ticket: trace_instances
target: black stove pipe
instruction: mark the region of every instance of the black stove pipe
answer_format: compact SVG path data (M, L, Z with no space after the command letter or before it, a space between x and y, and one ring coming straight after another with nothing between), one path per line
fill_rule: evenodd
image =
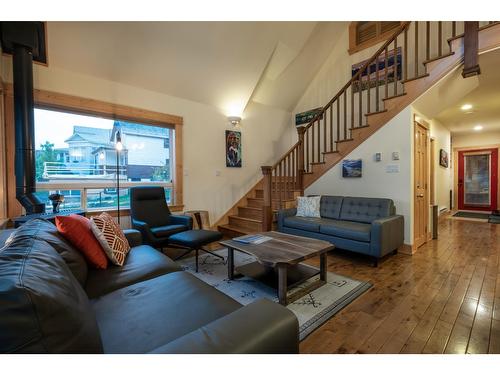
M33 57L30 48L19 44L15 44L13 54L13 77L14 99L15 135L15 166L16 188L16 197L21 204L26 210L27 215L28 214L45 212L45 204L40 201L34 193L36 184L35 159L34 112L33 85Z

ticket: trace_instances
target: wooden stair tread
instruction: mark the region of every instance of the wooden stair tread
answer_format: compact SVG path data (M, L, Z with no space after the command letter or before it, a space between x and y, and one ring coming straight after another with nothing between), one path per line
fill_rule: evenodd
M325 151L321 153L323 154L333 154L338 153L340 152L336 150L334 151Z
M227 230L232 232L244 234L248 234L255 233L255 232L248 229L233 225L227 224L222 224L218 226L219 230L221 229L223 230Z
M249 210L262 211L262 208L260 207L244 206L238 206L238 208L249 209Z
M371 125L366 124L366 125L359 126L357 127L349 128L347 129L351 131L353 130L366 128L370 126Z
M386 98L381 99L384 101L389 100L395 98L401 97L407 95L407 93L405 92L401 93L396 95L390 96Z
M254 223L262 223L262 220L248 218L236 215L231 215L227 216L230 218L234 218L234 219L246 221Z
M325 162L323 161L321 162L311 162L308 164L313 165L318 165L325 164Z
M408 82L409 82L423 78L425 78L429 76L429 73L427 73L411 78L409 78L405 80L399 81L404 84Z
M348 139L338 140L334 142L339 143L349 142L355 140L352 138L346 138Z
M443 55L432 58L423 62L424 65L426 65L434 61L435 61L451 56L455 54L455 53L451 51L451 52L448 53Z
M377 115L378 114L387 112L387 109L383 109L378 111L366 113L365 116Z
M263 201L264 198L260 198L259 198L250 197L246 199L255 200ZM282 201L295 201L295 198L291 199L285 199ZM278 202L281 200L274 198L273 197L272 201ZM311 172L304 172L307 173L313 173Z

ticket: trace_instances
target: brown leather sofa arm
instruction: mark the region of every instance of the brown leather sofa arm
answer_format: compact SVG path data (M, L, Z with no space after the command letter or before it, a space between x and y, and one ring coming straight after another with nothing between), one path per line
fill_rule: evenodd
M243 307L207 325L158 348L150 353L157 354L175 353L180 354L234 354L238 353L253 354L297 354L299 349L299 329L297 317L288 309L264 298Z

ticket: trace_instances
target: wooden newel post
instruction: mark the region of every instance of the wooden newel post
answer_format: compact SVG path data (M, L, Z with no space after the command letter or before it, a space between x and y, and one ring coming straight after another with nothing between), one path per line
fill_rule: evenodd
M263 201L264 199L262 210L262 231L268 231L272 230L272 166L262 166L263 180L263 188L264 196Z
M465 78L480 74L480 68L478 62L478 45L479 21L464 21L464 64L463 68L462 75Z
M300 189L300 194L303 195L304 193L304 188L303 177L305 169L305 165L304 159L305 161L304 148L304 137L306 129L306 128L302 126L297 128L298 136L298 137L300 144L298 154L297 176L298 186L299 191Z

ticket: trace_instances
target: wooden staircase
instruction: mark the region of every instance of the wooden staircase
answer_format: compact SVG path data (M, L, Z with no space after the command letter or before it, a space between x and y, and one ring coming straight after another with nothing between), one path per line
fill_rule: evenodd
M297 128L299 141L279 160L272 166L262 166L263 178L218 222L218 229L229 236L234 236L274 229L277 210L295 206L295 197L303 194L305 189L344 158L368 138L447 74L464 62L464 34L459 32L464 29L464 22L420 22L404 22L398 29L358 71L308 125ZM500 47L500 23L489 21L479 28L479 52Z

